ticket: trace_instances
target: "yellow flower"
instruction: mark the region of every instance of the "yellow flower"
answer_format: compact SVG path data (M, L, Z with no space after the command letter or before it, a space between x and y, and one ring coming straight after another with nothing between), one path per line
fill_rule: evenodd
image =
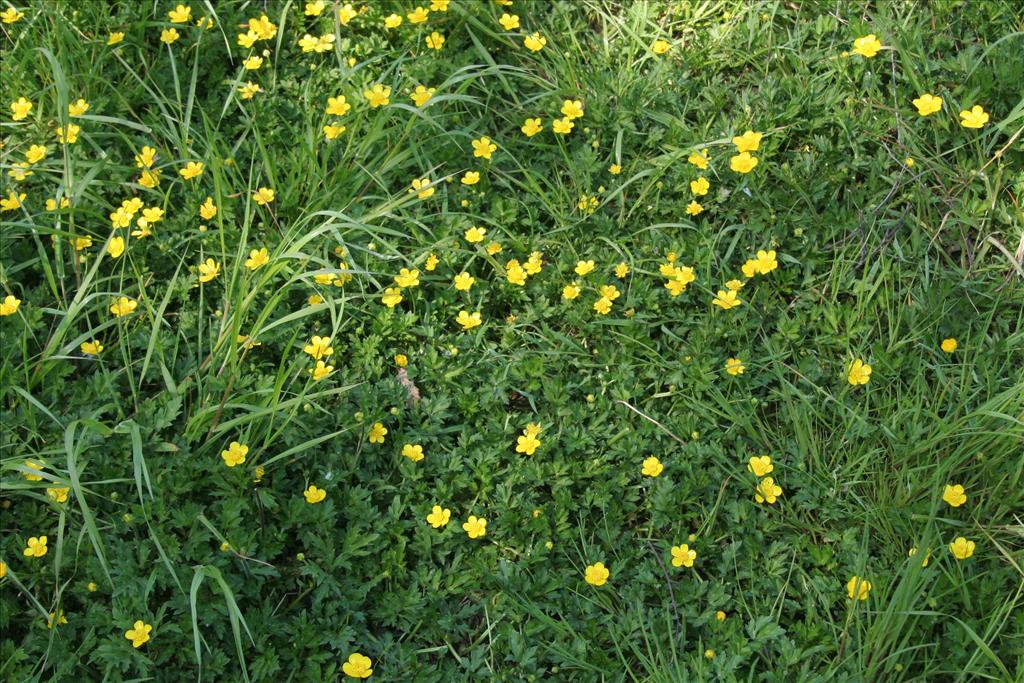
M38 537L30 537L27 542L27 546L23 551L23 555L27 557L32 557L39 558L45 556L48 551L46 535Z
M600 292L602 296L610 301L616 300L620 295L620 293L614 285L605 285L600 288Z
M583 117L584 113L583 105L580 100L564 100L560 110L564 117L571 120Z
M564 299L569 300L573 300L579 297L581 293L581 289L578 285L574 284L569 284L564 287L562 291L562 295Z
M97 339L92 341L83 342L80 346L80 349L83 354L94 355L99 355L104 350L104 346Z
M471 243L478 243L483 241L487 232L486 228L476 227L472 227L464 232L464 238L465 240Z
M524 431L524 434L518 437L515 450L518 453L522 453L528 456L532 456L540 446L542 442L537 438L537 434L529 431Z
M775 250L759 250L756 255L754 266L758 274L762 275L766 275L775 270L778 266Z
M206 220L210 220L216 216L218 208L213 202L212 197L208 196L205 201L200 207L199 212L201 217Z
M762 477L774 471L774 467L770 456L766 455L764 456L750 456L748 463L748 470L758 477Z
M476 327L482 324L481 313L479 312L475 312L471 314L464 310L460 310L456 318L456 322L461 326L464 331L467 331Z
M19 11L12 6L10 6L0 14L0 19L6 24L12 24L20 20L24 15L24 13Z
M253 98L255 94L262 92L262 88L257 84L250 81L239 88L239 92L242 99L248 100Z
M562 135L568 135L572 130L574 126L574 122L568 116L560 119L555 120L552 125L552 129L554 133Z
M331 345L332 341L330 337L313 336L309 344L303 347L303 352L311 356L314 360L318 360L329 357L335 352Z
M189 180L202 175L204 170L204 164L201 162L188 162L185 168L180 169L179 173L184 179Z
M334 366L328 365L323 360L318 360L313 368L307 370L314 381L319 381L327 377L334 372Z
M980 129L989 121L990 117L988 113L984 111L983 107L979 105L975 105L970 111L960 111L961 125L966 128Z
M161 32L160 41L168 45L172 44L179 39L180 35L175 28L166 29Z
M614 272L616 276L621 279L626 277L629 273L630 269L627 263L621 262L615 267Z
M534 33L524 38L524 46L531 51L537 52L543 49L547 42L545 37L544 37L537 32Z
M946 353L950 354L956 351L958 347L958 341L954 338L945 338L941 343L941 350Z
M511 31L520 28L520 20L518 15L511 15L507 13L503 13L499 20L499 22L506 31Z
M68 621L63 610L59 610L59 613L49 613L47 622L47 626L50 630L56 625L63 625L68 623Z
M431 272L435 270L440 261L440 260L435 254L431 253L428 256L424 265L425 270Z
M688 215L695 216L700 214L704 210L702 205L694 200L691 200L686 208L686 212Z
M363 95L367 100L371 108L376 108L382 106L388 105L390 102L391 87L378 83L373 85L370 89L364 91Z
M339 22L343 25L348 25L350 21L358 15L358 12L353 8L351 4L344 4L339 10Z
M969 558L973 555L976 545L974 541L969 540L964 537L958 537L948 546L951 552L957 560L964 560Z
M220 264L210 257L204 262L200 263L198 267L199 277L199 282L204 283L212 281L219 275L220 269Z
M502 246L499 242L493 241L487 245L486 249L487 255L494 255L502 251Z
M461 527L466 531L469 538L473 539L480 538L486 535L487 520L484 518L479 518L475 516L470 516L467 521Z
M11 103L10 108L12 112L12 119L15 121L19 121L25 119L28 115L33 107L33 103L27 100L23 97L19 97L17 101Z
M612 301L606 297L600 297L593 305L593 310L601 315L607 315L610 311L612 307Z
M446 38L441 34L435 31L426 37L425 41L428 48L436 50L442 49Z
M730 158L730 168L735 172L743 174L748 173L756 167L759 162L757 157L751 156L749 152L743 152Z
M246 456L250 448L236 441L229 443L229 448L221 452L221 456L226 466L233 467L245 462Z
M31 145L26 154L27 163L34 164L46 157L47 150L45 146L41 145Z
M748 129L743 135L732 138L732 142L736 147L738 153L757 151L759 147L763 134L759 132L754 132Z
M386 288L381 300L383 304L389 308L393 308L403 300L400 289L396 288Z
M455 276L453 283L456 290L463 291L469 291L472 286L475 282L475 278L468 273L464 271Z
M922 567L927 567L930 561L931 553L930 548L925 554L921 564ZM916 546L911 548L908 552L908 557L913 557L917 555L919 549Z
M622 167L618 164L611 164L608 169L609 173L613 175L617 175L621 173Z
M250 56L243 61L243 68L251 71L258 70L262 66L263 62L263 58L258 56Z
M413 179L409 193L418 193L417 195L419 199L426 199L430 197L435 193L436 189L435 187L431 186L431 180L427 177L420 179Z
M275 201L275 190L268 188L262 187L252 194L253 199L259 206L264 206Z
M849 367L847 379L849 383L854 386L867 384L871 376L872 371L872 367L859 359L855 359Z
M422 8L424 7L417 6L414 10L406 15L408 21L412 24L424 23L428 18L429 14L429 10Z
M857 38L853 43L852 51L866 58L872 58L877 55L882 46L880 42L874 34L869 35Z
M422 85L418 85L414 91L410 96L414 103L418 107L422 107L431 99L435 92L435 88L427 88Z
M369 678L373 672L371 659L357 652L350 655L347 662L343 663L342 670L348 676L354 678Z
M125 32L113 32L108 35L107 45L112 46L122 42L125 36Z
M528 137L532 137L543 130L542 122L540 118L527 118L521 127L521 131Z
M333 140L340 136L348 128L344 125L338 124L331 124L323 126L323 131L327 140Z
M586 583L598 587L605 585L610 575L610 572L601 561L586 567L584 576Z
M472 141L471 143L474 150L474 157L483 158L489 160L497 147L488 137L484 136L480 138Z
M717 621L722 622L727 618L727 614L723 611L721 610L717 610L715 616Z
M657 55L662 55L668 52L670 48L670 44L666 41L662 39L658 39L653 42L651 46L652 52Z
M684 566L689 568L692 567L697 556L696 550L690 549L687 544L682 544L671 548L672 561L672 565L676 567Z
M958 484L956 485L947 485L944 487L943 500L952 507L957 508L964 504L967 500L964 487Z
M928 116L942 110L943 101L941 97L934 96L928 93L926 93L911 101L917 109L920 116Z
M848 598L862 601L867 599L872 588L871 582L854 575L850 579L847 585Z
M59 142L63 144L73 144L77 142L80 130L80 126L70 123L65 127L58 127L56 130L56 134Z
M266 247L263 248L251 250L249 257L245 260L244 265L250 270L254 271L269 263L269 253Z
M5 211L12 211L21 207L26 197L25 193L16 194L12 191L9 191L9 196L5 199L0 199L0 210Z
M369 435L369 442L372 443L380 444L384 443L388 430L382 423L377 422L372 425Z
M126 631L125 636L131 643L134 648L139 648L150 640L150 636L153 626L145 623L143 620L136 620L133 625L133 628Z
M80 97L78 100L69 104L68 108L69 116L74 117L79 117L85 114L90 107L89 103Z
M173 23L186 23L190 21L191 17L191 8L180 4L175 7L175 9L168 12L168 18Z
M744 373L745 366L742 360L737 358L728 358L725 364L725 369L728 374L735 376Z
M398 367L405 368L408 364L408 359L406 355L402 354L396 354L393 359L395 363Z
M755 490L755 499L757 503L762 503L766 502L770 504L774 504L779 496L783 493L781 486L777 485L772 477L766 477L760 480Z
M418 462L424 459L423 449L420 444L404 444L400 454L414 462Z
M320 15L326 7L325 0L315 0L312 2L306 2L304 13L307 16L311 16L315 17Z
M447 12L451 0L431 0L430 10L432 11Z
M107 253L113 258L118 258L125 252L125 241L121 236L116 236L111 238L107 246Z
M307 489L304 490L303 495L308 504L317 504L321 502L326 498L327 494L326 490L318 487L314 485L310 485Z
M595 269L595 261L591 260L587 261L577 261L574 271L578 276L584 276L591 272Z
M384 19L384 24L385 28L390 29L396 28L401 25L403 20L401 16L393 13Z
M690 189L693 194L699 196L707 195L711 183L703 176L690 182Z
M23 463L26 468L35 471L41 471L44 467L44 463L42 464L27 460ZM23 473L24 478L29 481L41 481L43 477L35 474Z
M58 503L66 503L70 489L69 487L54 487L52 488L47 488L46 491L48 497Z
M465 185L470 186L474 185L478 183L480 179L480 173L475 171L467 171L461 179L461 183Z
M120 317L128 315L135 311L138 304L138 302L132 299L125 297L120 297L112 302L110 309L111 313L116 317Z
M688 157L687 161L701 170L705 170L708 166L708 153L707 149L702 149L700 153L694 152Z
M434 528L440 528L447 525L449 522L451 514L451 509L443 508L439 505L433 505L431 512L426 519L429 524Z
M419 282L419 271L415 269L411 270L402 267L399 274L394 277L395 284L402 288L409 288L418 286Z
M657 477L662 473L664 466L658 458L654 456L650 456L645 458L642 465L642 474L653 478Z
M715 305L727 310L740 306L742 302L738 297L736 292L732 290L718 290L716 296L712 302Z

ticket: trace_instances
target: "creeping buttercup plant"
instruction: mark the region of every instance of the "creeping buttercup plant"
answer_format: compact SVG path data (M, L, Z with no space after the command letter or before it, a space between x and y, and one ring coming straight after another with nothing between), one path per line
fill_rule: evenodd
M231 2L210 3L27 2L0 7L0 408L0 629L0 679L18 681L329 681L1014 680L1021 668L1024 353L1021 222L1024 46L1015 2L856 3L486 0Z

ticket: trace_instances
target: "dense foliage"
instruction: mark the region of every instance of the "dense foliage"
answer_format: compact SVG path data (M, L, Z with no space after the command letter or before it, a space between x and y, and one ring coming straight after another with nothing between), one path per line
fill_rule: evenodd
M356 676L388 681L1013 680L1024 668L1024 147L1024 44L1019 3L1012 0L854 3L717 0L440 1L271 2L35 3L3 7L0 101L2 497L0 679L16 681L324 681Z

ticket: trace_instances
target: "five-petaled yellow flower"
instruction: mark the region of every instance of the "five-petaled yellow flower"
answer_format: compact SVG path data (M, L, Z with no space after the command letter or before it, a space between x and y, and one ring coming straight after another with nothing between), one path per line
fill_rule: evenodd
M321 502L326 498L327 494L326 490L313 485L311 485L302 493L307 503L312 504L317 504Z
M313 336L309 344L303 347L303 351L311 356L315 360L328 357L334 354L334 350L331 346L332 341L330 337Z
M371 108L376 108L390 104L391 87L379 83L374 85L363 93Z
M944 487L943 500L952 507L956 508L962 506L967 500L964 487L959 484L954 485L947 485Z
M529 35L524 38L524 46L530 50L536 52L538 52L543 49L547 42L545 37L535 31L533 34Z
M755 498L756 502L774 504L779 496L783 493L781 486L777 485L772 477L766 477L760 480L755 490Z
M212 258L208 258L205 262L200 263L198 267L199 275L199 281L203 283L209 282L218 277L220 270L220 264Z
M980 129L989 121L990 117L988 113L984 111L983 107L979 105L974 105L970 111L960 111L961 125L966 128Z
M584 576L586 583L598 587L605 585L610 575L610 571L606 567L603 562L598 562L586 567Z
M433 96L435 92L436 88L428 88L419 84L410 96L414 103L418 107L423 107Z
M249 257L244 261L244 265L250 270L254 271L269 263L269 253L267 248L263 246L263 248L251 250Z
M422 445L418 444L404 444L401 453L401 455L414 462L419 462L425 458Z
M445 42L445 37L441 34L435 31L426 37L425 41L428 48L436 50L441 50Z
M759 162L759 159L748 152L743 152L730 158L730 168L735 172L745 174L753 170Z
M520 20L518 15L511 15L507 13L503 13L499 20L499 22L506 31L511 31L520 28Z
M382 423L377 422L372 425L369 435L369 442L372 443L380 444L384 443L388 430Z
M542 122L540 118L527 118L521 127L521 131L528 137L532 137L543 130Z
M697 556L696 551L692 549L686 544L671 547L672 565L676 567L684 566L689 568L692 567Z
M945 338L941 343L941 350L947 354L951 354L956 351L958 347L958 341L954 338Z
M864 362L860 359L856 359L850 365L847 378L849 383L854 386L867 384L872 374L872 367Z
M495 144L486 135L478 139L472 140L472 145L474 152L474 157L477 157L489 160L494 152L497 148Z
M917 109L920 116L928 116L942 110L943 101L941 97L934 96L928 93L924 93L918 98L911 100Z
M853 45L853 52L867 58L871 58L875 57L883 45L874 34L869 34L854 40Z
M774 467L770 456L766 455L764 456L753 456L749 458L748 465L748 470L758 477L762 477L774 471Z
M31 537L28 539L26 547L23 551L23 555L27 557L41 558L47 554L48 550L47 544L48 538L44 535L37 537Z
M855 575L850 578L847 587L848 598L862 601L867 599L872 588L871 582Z
M651 48L652 52L657 55L662 55L668 52L670 48L670 43L662 39L657 39L652 43Z
M134 648L139 648L150 640L150 634L153 628L151 624L147 624L142 620L135 620L133 627L125 632L125 638L129 640Z
M480 311L470 313L465 310L460 310L456 318L456 322L461 326L463 330L470 330L482 324L482 319Z
M228 449L222 451L221 456L225 464L229 467L233 467L245 462L246 456L249 450L249 447L233 440L229 445Z
M475 516L470 516L466 522L462 526L470 539L475 539L480 538L486 535L487 527L487 520L484 518L479 518Z
M349 677L362 679L369 678L373 672L372 665L372 659L357 652L351 654L348 659L342 666L343 673Z
M254 201L261 206L265 206L275 201L275 191L272 189L264 187L260 187L252 196Z
M644 459L641 472L645 476L656 478L663 472L664 467L660 460L655 456L650 456Z
M138 304L138 302L132 299L125 297L120 297L113 301L110 307L111 313L116 317L120 317L128 315L135 311Z
M949 546L951 552L957 560L964 560L969 558L973 555L976 545L976 543L961 536L956 538Z
M728 358L725 364L725 369L728 374L735 376L743 374L745 370L745 366L742 360L738 358Z
M431 512L426 519L429 524L434 528L440 528L447 525L449 523L451 514L451 509L443 508L439 505L433 505Z
M718 290L716 296L712 302L715 305L727 310L740 306L743 302L738 298L737 291L731 290Z

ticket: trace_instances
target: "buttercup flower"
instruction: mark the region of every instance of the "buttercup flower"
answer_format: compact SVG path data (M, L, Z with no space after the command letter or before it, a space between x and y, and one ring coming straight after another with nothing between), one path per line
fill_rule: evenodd
M774 468L770 456L767 455L763 456L753 456L749 458L748 465L748 470L758 477L761 477L772 472Z
M460 310L456 318L456 322L461 326L464 331L467 331L476 327L482 324L481 312L475 312L471 314L464 310Z
M2 12L0 12L0 21L6 24L13 24L20 20L24 15L24 13L19 11L12 6L10 6Z
M753 170L760 161L757 157L751 156L749 152L743 152L730 158L730 168L735 172L746 174Z
M660 39L653 41L651 46L651 50L654 54L658 55L662 55L666 53L670 49L670 45L667 41Z
M488 137L484 136L471 142L474 152L474 157L477 157L489 160L497 147Z
M591 272L595 269L595 262L592 260L586 261L582 261L582 260L577 262L574 270L577 275L584 276Z
M532 137L543 130L542 122L540 118L527 118L520 130L528 137Z
M426 37L425 41L428 48L436 50L441 50L445 42L445 37L441 34L435 31Z
M380 444L384 443L388 430L382 423L377 422L372 425L369 435L369 442L372 443Z
M423 449L421 445L417 444L405 444L402 449L401 455L409 459L414 462L418 462L424 459Z
M107 253L114 259L118 258L125 252L125 239L119 236L115 236L110 239L107 246Z
M96 356L103 352L104 346L97 340L84 342L80 345L80 349L83 354Z
M125 32L113 32L109 34L106 45L112 46L122 42L125 36Z
M358 15L358 13L351 4L346 4L339 8L339 22L343 25L348 25L350 21Z
M520 18L516 15L511 15L507 13L503 13L499 20L499 22L506 31L511 31L520 28Z
M262 187L252 194L252 196L254 201L261 206L265 206L275 201L275 193L273 189Z
M189 180L202 175L204 170L204 164L201 162L188 162L185 168L179 169L179 173L184 179Z
M135 311L138 304L138 302L132 299L125 297L119 297L113 301L110 307L111 313L116 317L120 317L128 315Z
M79 117L85 114L91 106L86 100L80 98L74 102L69 103L68 108L69 117Z
M311 485L302 493L307 503L312 504L317 504L321 502L326 498L327 494L326 490L313 485Z
M400 289L396 288L387 288L382 296L381 301L383 304L389 308L393 308L403 300Z
M532 456L540 446L541 442L535 433L527 432L518 437L515 450L518 453L522 453L528 456Z
M12 112L12 120L17 121L24 120L32 110L33 106L32 102L23 97L20 97L9 105Z
M462 184L470 186L478 183L480 178L480 173L475 171L467 171L462 178L461 181Z
M718 290L716 296L712 302L715 305L727 310L740 306L742 302L738 297L736 291L732 290Z
M976 543L961 536L956 538L949 546L950 551L957 560L961 561L969 558L973 555L976 545Z
M127 630L124 635L131 643L134 648L139 648L150 640L150 633L152 632L153 626L144 622L143 620L136 620L133 625L132 629Z
M186 23L190 21L191 17L191 8L187 6L179 4L176 8L168 12L168 18L173 23Z
M418 85L414 91L410 96L414 103L418 107L422 107L431 99L435 92L435 88L427 88L422 85Z
M757 151L763 136L763 133L747 130L743 135L732 138L732 142L736 147L738 153Z
M378 83L362 93L372 109L390 104L391 87Z
M351 104L347 103L347 98L343 95L328 98L328 104L325 110L326 114L334 116L345 116L351 108Z
M168 45L173 43L179 39L180 35L178 31L173 28L162 30L160 37L160 41Z
M850 365L847 378L849 383L854 386L867 384L871 376L872 371L872 367L858 358Z
M857 38L853 43L853 52L867 58L874 58L882 47L881 43L874 34L867 34L869 35Z
M469 291L476 279L467 272L462 272L455 276L453 283L456 290L463 291Z
M960 111L961 125L966 128L980 129L989 121L990 117L988 113L984 111L983 107L979 105L975 105L970 111Z
M22 301L13 295L7 295L1 303L0 301L0 316L8 316L16 313Z
M5 211L12 211L21 207L26 197L26 193L16 194L10 190L7 198L0 198L0 210Z
M28 539L26 547L23 551L23 555L27 557L41 558L46 555L48 551L47 543L48 537L44 535L37 537L31 537Z
M707 195L710 185L709 181L704 176L690 182L690 189L693 194L699 196Z
M220 270L220 264L210 257L204 262L200 263L198 267L199 275L199 282L204 283L209 282L218 277Z
M239 88L239 93L242 99L247 100L252 99L256 93L262 92L262 88L257 84L250 81Z
M329 376L335 369L333 365L328 365L322 360L318 360L313 368L310 368L308 371L314 381L319 381Z
M449 522L451 514L451 510L446 508L443 509L440 505L433 505L431 512L426 519L431 526L436 529L447 525Z
M703 149L698 152L694 152L688 156L687 161L701 170L706 170L708 166L708 149Z
M777 485L772 477L766 477L760 480L755 490L755 499L757 503L762 503L766 502L770 504L774 504L778 496L782 495L783 491L781 487Z
M961 485L958 484L954 485L947 485L944 487L943 500L952 507L956 508L962 506L967 500L964 487Z
M942 109L943 102L942 98L926 93L911 101L917 109L920 116L924 117L936 113Z
M408 20L412 24L424 23L428 18L429 14L429 10L423 8L418 6L411 12L406 15Z
M411 288L419 285L419 271L416 269L401 268L399 274L394 277L394 281L397 286L401 288Z
M266 247L263 248L251 250L249 257L244 261L244 265L250 270L254 271L269 263L269 253Z
M320 16L326 6L325 0L315 0L312 2L306 2L304 13L307 16Z
M552 127L554 133L562 135L568 135L574 129L574 121L568 117L554 120Z
M536 32L525 37L523 43L526 48L532 51L537 52L543 49L547 42L545 37Z
M697 556L696 551L692 549L686 544L671 547L672 565L676 567L692 567Z
M584 576L586 583L598 587L605 585L610 575L610 572L601 561L586 567Z
M615 267L614 272L615 276L619 278L625 278L629 274L630 270L629 266L626 262L621 262Z
M946 353L950 354L956 351L958 347L958 341L954 338L945 338L941 343L941 350Z
M216 216L218 208L213 202L212 197L208 196L205 201L200 207L199 212L201 217L205 220L210 220Z
M430 179L425 177L421 179L414 179L411 184L410 193L418 193L417 196L420 199L426 199L432 196L437 189L431 185Z
M850 579L847 585L848 598L862 601L867 599L872 588L871 582L854 575Z
M399 15L393 13L385 18L384 23L385 28L389 29L393 29L399 27L404 19Z
M333 355L334 350L331 346L331 337L313 336L309 344L304 347L303 351L311 356L315 361Z
M484 518L478 518L475 516L470 516L467 521L461 527L466 531L469 538L472 539L480 538L486 535L487 520Z
M737 358L728 358L725 364L725 369L728 374L735 376L743 374L745 370L745 366L742 360Z
M221 456L225 464L229 467L233 467L245 462L246 456L250 448L236 441L232 441L227 449L221 452Z
M642 465L642 474L649 477L656 478L662 473L664 466L658 458L654 456L650 456L645 458Z

